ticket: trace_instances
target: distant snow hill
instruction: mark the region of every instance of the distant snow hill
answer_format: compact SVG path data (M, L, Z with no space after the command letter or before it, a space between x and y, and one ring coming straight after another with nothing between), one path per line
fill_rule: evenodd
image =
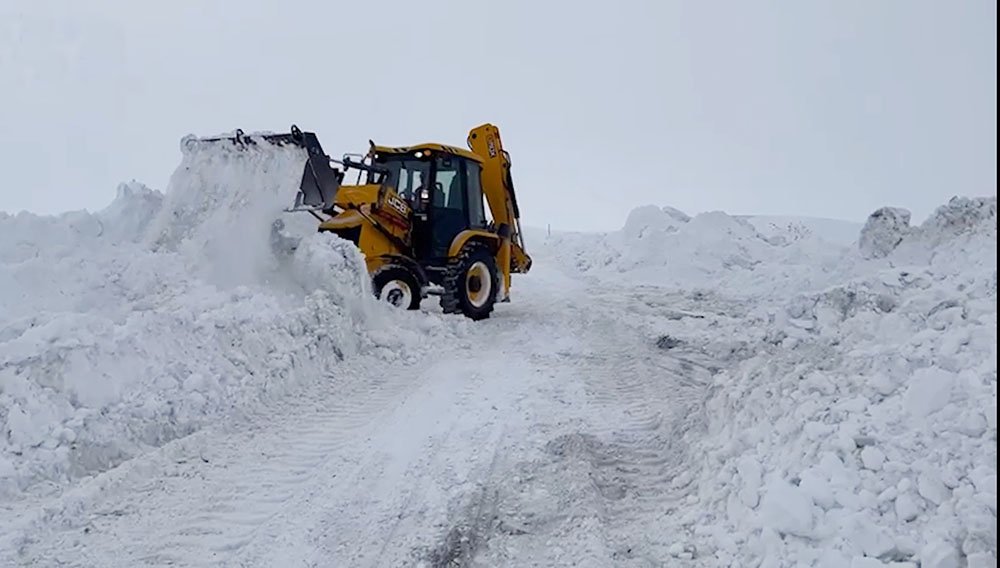
M712 211L691 216L675 208L646 205L632 209L621 230L605 233L554 233L544 241L560 263L589 274L627 274L630 281L643 284L691 289L712 288L752 295L766 294L776 290L775 283L785 283L779 289L820 287L830 283L831 272L857 240L863 223L819 218L761 215L731 215L721 211Z
M543 236L547 256L559 263L591 276L626 278L630 283L693 290L711 290L747 297L782 297L790 291L817 290L840 283L847 277L867 272L866 263L889 255L906 236L909 244L892 257L898 261L933 251L940 236L965 225L980 223L995 210L995 198L954 198L919 225L911 226L909 210L888 206L873 212L864 223L822 218L764 215L731 215L718 210L691 216L672 207L646 205L632 209L621 229L605 233L557 232Z
M850 245L856 241L864 223L837 219L813 217L780 216L766 215L736 215L735 218L746 220L759 232L768 236L791 235L801 235L806 234L813 235L825 241L841 245Z

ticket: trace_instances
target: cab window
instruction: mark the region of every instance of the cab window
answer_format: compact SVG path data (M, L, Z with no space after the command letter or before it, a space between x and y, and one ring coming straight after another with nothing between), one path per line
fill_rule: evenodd
M434 193L434 207L451 209L460 211L464 209L461 172L460 167L463 161L450 157L438 158L436 170L436 187Z
M467 193L467 197L469 220L470 227L485 227L486 221L481 183L481 165L468 159L465 163L465 172Z
M396 189L397 193L412 205L414 201L415 192L419 189L426 188L430 175L430 161L400 156L390 156L386 157L380 157L374 161L375 165L389 170L384 183Z

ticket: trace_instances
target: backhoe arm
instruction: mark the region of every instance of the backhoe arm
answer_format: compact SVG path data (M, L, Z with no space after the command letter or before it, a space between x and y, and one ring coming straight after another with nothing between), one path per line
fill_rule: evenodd
M468 139L469 148L484 159L481 182L483 191L497 227L504 228L509 232L511 248L510 253L510 272L525 273L530 269L532 261L525 250L519 217L519 211L510 171L511 165L509 154L503 149L498 128L491 124L485 124L471 129Z

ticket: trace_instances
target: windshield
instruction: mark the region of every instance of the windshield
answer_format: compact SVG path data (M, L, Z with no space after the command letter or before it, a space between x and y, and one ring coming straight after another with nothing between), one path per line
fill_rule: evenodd
M378 156L374 161L374 165L389 171L384 183L395 189L400 195L412 205L416 190L426 185L430 175L430 161L422 160L405 155ZM369 183L377 183L374 175L369 175Z

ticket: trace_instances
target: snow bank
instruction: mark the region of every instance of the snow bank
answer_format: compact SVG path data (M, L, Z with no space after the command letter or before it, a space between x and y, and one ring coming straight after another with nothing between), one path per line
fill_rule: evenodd
M621 231L605 234L557 234L547 239L546 246L562 263L587 274L606 279L618 277L636 283L687 289L713 289L753 296L770 294L779 289L826 286L837 279L836 268L851 248L842 238L846 226L856 233L855 224L829 220L798 220L764 217L732 216L719 211L704 213L691 217L673 208L650 206L633 209Z
M119 185L115 201L107 208L94 214L83 211L66 213L56 216L39 216L25 212L13 216L0 213L0 296L0 322L47 311L84 311L95 305L113 304L117 293L107 281L106 268L107 257L99 255L92 259L86 257L86 250L103 250L118 251L118 257L128 257L123 251L132 247L142 238L144 228L159 211L162 194L135 182Z
M319 234L307 218L298 234L307 236L292 256L273 255L269 243L272 220L280 217L295 227L299 219L280 211L294 199L304 158L289 150L260 147L239 153L223 147L201 148L184 145L183 158L164 195L136 183L122 184L114 201L105 210L43 217L25 213L0 216L0 494L18 493L45 480L58 483L102 470L247 405L279 396L296 381L317 380L341 359L374 347L390 358L402 343L418 341L416 333L387 327L384 313L371 297L361 255L353 245L329 234Z
M909 227L905 211L881 210L872 217L858 240L858 254L869 260L846 260L844 283L795 296L788 301L751 310L751 316L727 329L711 329L718 342L742 338L753 355L718 375L707 408L710 427L702 449L704 457L698 507L688 512L689 526L722 565L805 566L885 565L895 561L930 566L996 565L996 199L955 198L918 227Z
M705 311L692 318L680 318L667 306L651 305L634 311L642 314L651 331L690 346L700 345L722 368L706 398L707 433L690 450L697 457L690 475L699 480L697 497L688 496L688 506L671 513L672 522L679 517L705 566L996 566L996 198L953 198L918 226L910 225L910 211L887 207L874 212L863 226L826 220L733 216L716 211L690 217L650 206L634 209L620 232L602 235L558 234L544 240L549 255L603 284L635 283L682 290L686 296L700 298Z

